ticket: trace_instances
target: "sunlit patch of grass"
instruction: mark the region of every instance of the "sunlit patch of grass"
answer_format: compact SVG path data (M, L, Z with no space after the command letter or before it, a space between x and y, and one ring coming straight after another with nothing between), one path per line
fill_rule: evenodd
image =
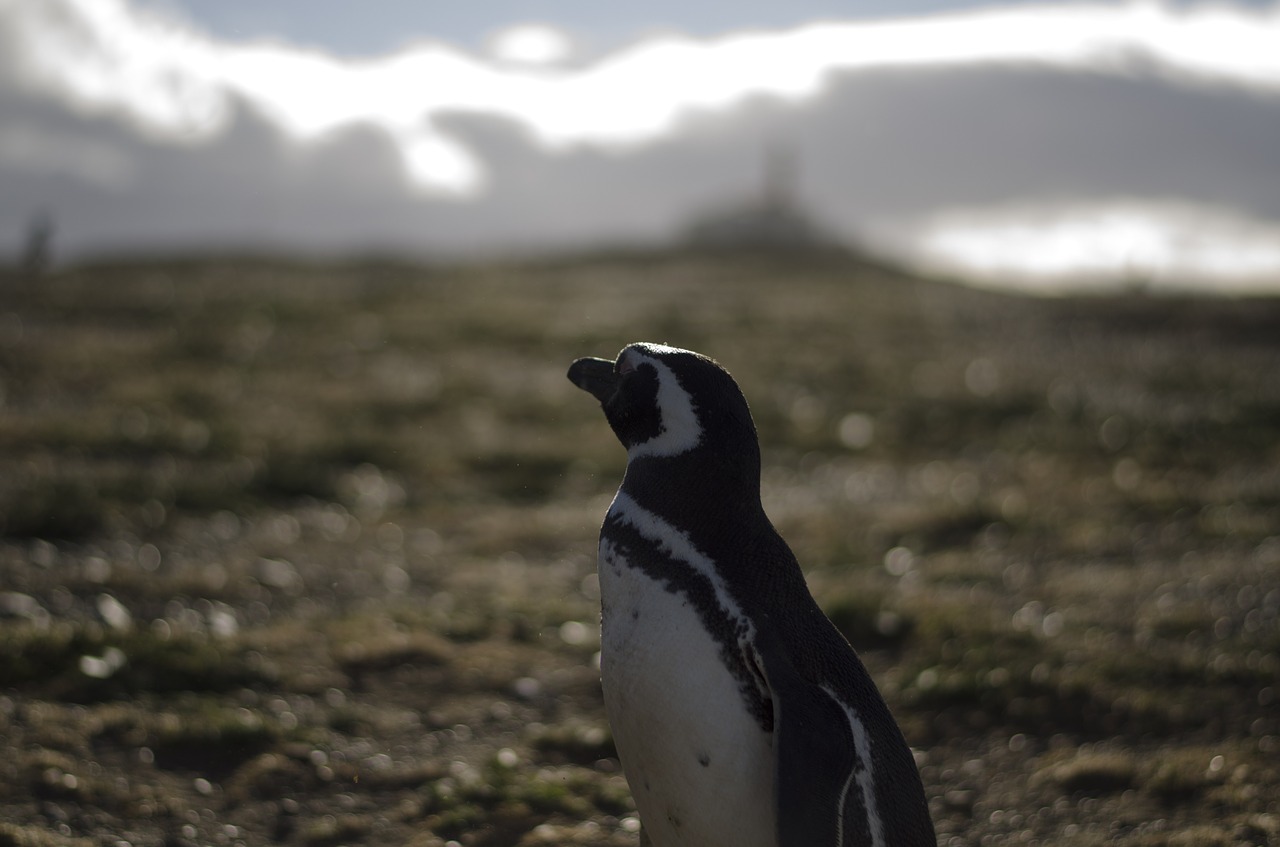
M391 790L416 789L448 775L447 763L437 760L427 760L379 770L362 770L358 772L359 785L375 790Z
M1145 833L1126 839L1121 843L1135 847L1226 847L1237 843L1230 828L1214 824L1196 824L1183 829L1171 830L1167 827L1163 832ZM1244 842L1255 844L1264 842Z
M147 790L135 791L83 757L86 751L123 747L132 751L143 751L160 768L191 772L218 779L231 773L243 762L276 745L283 738L283 729L271 715L204 695L187 694L169 700L162 707L131 701L117 701L88 708L47 705L31 710L31 738L45 746L23 755L20 763L34 793L52 801L92 805L132 816L165 800Z
M583 765L590 765L602 759L618 757L612 735L607 725L567 722L543 727L529 740L532 746L552 762L565 762Z
M314 764L310 761L276 752L263 752L243 762L223 783L228 798L237 803L292 797L313 789L322 783Z
M300 834L302 842L313 847L320 847L364 840L374 828L374 822L368 815L347 814L324 816L307 825Z
M1195 747L1191 747L1168 752L1155 763L1145 782L1145 788L1167 803L1178 803L1186 801L1195 795L1226 782L1231 774L1226 757L1220 753Z
M94 787L71 756L54 750L44 749L25 756L23 763L29 785L35 795L46 800L82 802L94 802Z
M1100 686L1084 660L1080 665L1059 634L1049 638L999 622L989 611L934 603L912 609L917 623L905 660L900 697L911 711L930 715L931 734L947 734L995 725L1011 726L1033 733L1064 731L1104 734L1123 724L1137 726L1147 717L1117 703L1115 687Z
M1175 748L1163 747L1156 753L1145 743L1136 748L1112 741L1099 744L1087 744L1077 749L1062 749L1048 753L1039 762L1031 783L1038 787L1051 785L1074 797L1100 797L1128 792L1141 795L1158 808L1173 811L1198 802L1209 802L1216 808L1223 822L1234 818L1244 824L1254 811L1265 810L1268 804L1258 793L1250 778L1259 763L1251 744L1234 742L1215 747L1192 744ZM1280 819L1269 820L1275 829L1280 830ZM1254 824L1262 824L1265 833L1266 820L1257 820Z
M385 616L366 614L349 616L327 626L331 653L338 667L349 675L356 676L382 671L408 664L434 666L448 663L456 652L447 639L423 629L410 629Z
M154 743L163 746L176 746L209 747L225 744L243 744L251 745L271 743L281 735L278 723L258 710L240 706L232 706L212 699L187 697L179 701L177 710L160 712L153 725Z
M434 783L419 794L424 825L445 838L478 837L485 843L516 843L522 835L553 818L580 820L598 811L595 801L602 802L611 809L618 808L617 799L597 789L598 777L593 772L570 766L534 769L519 764L509 751L502 751L482 769L458 768L453 774Z
M1134 786L1139 780L1140 763L1136 756L1125 750L1104 750L1100 751L1081 751L1071 758L1041 769L1036 775L1037 779L1054 783L1066 792L1090 795L1118 792Z
M36 826L24 826L7 822L0 822L0 847L94 847L97 843L94 839L71 836Z
M530 772L519 772L505 778L499 777L491 778L490 786L494 794L504 805L515 806L523 805L536 815L549 816L553 814L561 814L573 818L581 818L591 813L591 807L581 795L582 790L594 784L594 776L580 775L576 778L562 779L559 773Z
M230 641L183 635L163 635L151 630L110 631L95 625L57 624L47 628L23 624L0 623L0 685L52 692L65 699L82 702L112 699L151 692L161 694L182 691L221 691L273 681L272 671L252 654Z

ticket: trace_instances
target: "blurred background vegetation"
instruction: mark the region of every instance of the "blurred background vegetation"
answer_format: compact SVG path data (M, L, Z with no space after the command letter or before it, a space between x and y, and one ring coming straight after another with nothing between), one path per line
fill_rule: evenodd
M762 438L766 508L801 560L817 598L866 659L917 753L942 844L1272 844L1280 829L1280 301L1143 297L1028 299L922 279L836 251L696 252L432 267L381 261L317 264L260 259L118 261L0 278L0 821L0 844L637 844L638 825L603 717L597 674L596 531L625 463L594 402L563 378L573 357L610 356L631 340L662 341L710 354L731 370L748 396Z

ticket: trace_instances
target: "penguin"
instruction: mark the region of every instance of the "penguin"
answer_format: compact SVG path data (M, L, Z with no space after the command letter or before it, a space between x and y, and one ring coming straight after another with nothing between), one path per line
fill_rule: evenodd
M639 813L644 839L655 847L931 847L937 841L919 773L902 733L859 657L814 601L794 555L767 518L760 499L760 448L748 404L729 372L704 354L643 341L626 346L615 359L580 358L567 371L570 381L599 400L608 423L628 454L623 480L603 520L597 554L601 601L601 678L606 710L620 761Z

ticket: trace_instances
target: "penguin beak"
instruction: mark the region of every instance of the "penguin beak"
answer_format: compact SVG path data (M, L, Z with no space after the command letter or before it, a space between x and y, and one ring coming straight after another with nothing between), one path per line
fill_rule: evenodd
M614 361L596 358L582 358L573 362L568 371L568 379L581 389L591 394L602 403L608 400L614 393L617 387L618 379L614 371Z

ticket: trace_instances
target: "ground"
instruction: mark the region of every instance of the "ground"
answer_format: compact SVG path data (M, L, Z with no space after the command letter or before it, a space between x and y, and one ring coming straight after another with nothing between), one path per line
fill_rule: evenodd
M596 532L625 462L594 401L564 379L569 361L647 339L696 349L720 360L740 381L762 434L766 509L798 555L817 599L862 655L916 751L941 844L1207 845L1280 844L1280 301L1125 297L1045 300L990 294L832 255L602 256L571 261L432 268L373 262L322 265L258 260L117 262L0 283L0 845L600 845L637 845L640 830L603 715L597 668Z

